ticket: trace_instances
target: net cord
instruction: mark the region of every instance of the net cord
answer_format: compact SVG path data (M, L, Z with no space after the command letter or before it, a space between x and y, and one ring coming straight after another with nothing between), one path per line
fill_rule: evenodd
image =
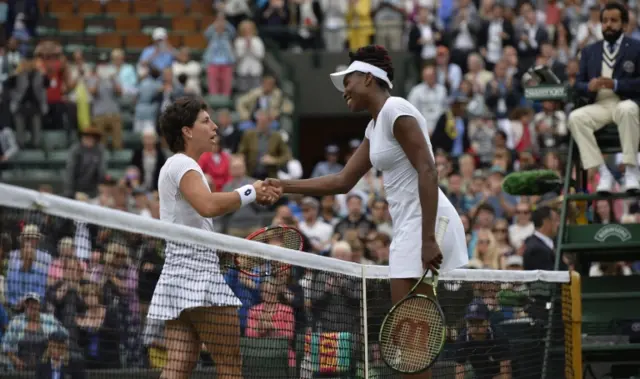
M266 259L277 260L291 265L358 277L365 275L364 279L389 279L389 266L365 265L307 253L303 253L285 248L180 225L86 203L7 184L0 183L0 206L29 210L39 210L50 215L154 237L190 245L214 246L218 250ZM531 282L540 281L554 283L570 283L569 271L516 271L457 269L440 275L440 280L466 281L520 282Z
M361 276L363 292L362 295L362 313L364 329L363 333L364 347L364 379L369 379L369 344L368 321L368 316L366 276L366 266L362 265L361 269L362 274Z

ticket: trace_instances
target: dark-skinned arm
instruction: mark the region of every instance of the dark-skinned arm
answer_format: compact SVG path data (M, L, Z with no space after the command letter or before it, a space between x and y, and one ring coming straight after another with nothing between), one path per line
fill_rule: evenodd
M429 147L416 119L410 116L402 116L397 118L393 126L393 130L394 136L399 143L413 167L415 168L418 174L418 189L422 212L422 230L423 242L428 241L435 241L435 227L438 205L439 190L438 183L438 176L434 161L429 151Z
M292 193L313 196L322 196L346 193L354 187L362 176L371 169L372 166L369 157L369 140L365 138L354 154L349 160L344 168L338 173L315 178L300 180L281 180L280 183L284 193Z

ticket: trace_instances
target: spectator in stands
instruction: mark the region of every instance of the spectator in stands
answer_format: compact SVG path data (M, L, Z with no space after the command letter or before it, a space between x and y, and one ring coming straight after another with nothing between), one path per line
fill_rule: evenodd
M528 3L523 3L520 8L521 13L523 17L524 22L516 33L519 61L521 71L526 70L534 64L537 56L540 51L540 46L549 40L548 32L545 27L541 24L537 18L536 10Z
M340 172L344 166L338 162L339 156L340 151L337 145L332 144L325 147L325 161L318 162L315 166L311 175L311 177L318 177L336 173Z
M153 369L162 369L165 367L167 359L167 353L165 336L164 320L148 319L148 323L146 325L144 330L143 341L144 345L147 349L148 353L149 366Z
M69 197L73 197L76 192L82 192L87 194L91 197L96 197L98 184L106 174L107 161L105 149L101 143L102 133L100 129L93 127L81 131L80 141L70 148L65 170L64 194Z
M432 134L440 117L445 111L447 107L447 90L445 86L437 82L436 66L429 64L422 69L422 82L411 89L407 98L407 100L419 110L427 122L427 126L430 134Z
M470 81L472 85L473 91L475 94L484 95L486 89L489 82L490 82L495 78L492 72L485 69L485 64L481 55L477 53L473 53L468 55L468 71L465 75L465 79Z
M268 0L261 3L260 8L257 12L257 16L258 24L261 29L261 33L267 38L271 39L278 44L280 49L286 50L292 41L292 36L287 28L290 23L291 17L289 8L284 0Z
M490 229L484 228L477 230L477 241L474 247L472 255L472 259L476 261L481 268L496 270L500 268L500 258L498 253L495 239Z
M369 253L375 264L384 265L389 265L389 257L391 240L390 235L382 232L376 232L371 240L369 245L370 249ZM367 238L368 242L369 241L371 234Z
M360 238L364 239L369 232L376 229L376 225L371 221L367 217L364 213L363 206L363 199L358 195L350 192L347 196L346 202L348 211L347 216L340 221L334 228L334 234L338 234L339 236L343 237L347 229L357 229Z
M346 23L345 18L348 6L348 2L340 0L322 0L320 3L322 11L324 15L324 22L322 23L325 49L329 52L341 52L344 50L346 38Z
M540 55L538 57L538 61L542 64L548 66L551 70L563 83L567 81L566 68L566 64L557 59L558 57L557 53L553 45L549 40L541 45L540 51Z
M18 46L19 48L17 39L13 38L9 38L6 44L6 49L2 53L2 64L1 73L2 81L6 80L9 76L13 75L16 70L19 66L23 58L23 54L19 51Z
M134 131L140 133L149 127L156 129L156 123L160 108L163 95L165 89L160 79L161 72L155 68L151 68L148 74L141 79L138 88L137 102L135 107L134 126Z
M222 150L222 147L219 140L214 145L212 151L203 153L198 161L199 166L201 167L204 174L211 176L214 184L212 191L221 192L223 187L231 180L230 165L230 155Z
M87 307L86 312L77 316L76 320L79 330L78 344L83 351L87 369L116 369L121 367L120 356L121 326L117 307L113 305L109 306L104 303L104 298L98 285L91 283L89 284L84 284L81 288L83 298Z
M532 216L535 229L534 233L524 241L523 265L525 270L554 270L556 261L554 240L558 230L560 219L558 210L545 206L536 209ZM568 269L562 258L558 269L563 270Z
M518 80L508 73L506 61L500 60L494 64L494 70L493 79L488 84L484 93L485 99L485 103L489 110L494 114L497 119L506 119L510 109L513 109L519 105L521 96L518 90Z
M375 31L375 43L384 46L390 51L399 51L403 50L402 46L405 22L405 8L402 0L380 0L372 2L371 9ZM430 56L423 59L430 59L434 56Z
M375 31L371 15L371 2L368 0L348 0L348 8L345 17L347 24L347 39L349 49L353 51L370 43Z
M283 140L281 134L271 130L270 125L272 119L268 111L261 109L256 112L256 129L245 130L238 149L238 153L244 156L247 167L247 172L254 178L259 179L263 179L267 177L276 177L278 168L288 162L291 158L291 153L290 149Z
M14 131L10 126L6 125L4 127L0 127L0 174L1 174L3 162L7 162L19 152L19 148Z
M20 299L27 293L36 293L43 299L46 289L47 274L51 263L51 257L48 253L37 248L41 235L38 226L33 224L28 224L23 229L20 235L20 249L11 252L8 263L6 283L7 287L7 304L13 308L18 308Z
M503 50L505 46L514 46L516 43L516 36L514 27L512 23L504 18L504 5L499 3L493 3L490 14L487 15L487 19L484 23L480 32L479 44L481 54L486 61L490 70L503 58Z
M604 37L602 28L600 10L601 12L600 5L594 4L589 9L589 15L588 19L580 24L577 31L573 46L573 53L576 54L589 45L602 40Z
M262 301L258 304L253 306L249 309L247 320L246 336L253 338L286 338L291 341L294 337L294 313L291 306L278 302L278 285L271 277L261 282L260 288ZM295 362L295 352L290 349L289 354L289 360Z
M509 352L509 342L503 337L489 323L490 312L486 305L480 300L474 300L467 308L465 316L465 326L459 333L455 345L456 377L465 377L465 364L468 363L472 366L476 379L487 379L499 377L511 377L511 358Z
M453 96L450 102L451 105L450 110L440 114L434 126L431 137L431 142L434 149L441 149L449 154L453 157L458 157L467 152L471 147L469 136L469 120L467 116L465 108L469 100L465 95L458 93Z
M186 76L186 80L184 85L185 93L196 95L201 95L202 90L201 77L202 67L200 63L190 58L191 50L187 47L182 47L179 51L175 61L174 61L172 66L173 76L180 80L182 75Z
M48 337L48 341L47 348L43 356L42 361L37 364L35 376L38 379L56 379L60 378L83 379L86 377L84 370L80 362L73 358L69 351L68 344L69 336L62 332L53 332Z
M449 94L458 92L463 78L463 74L460 66L454 63L450 62L450 58L449 49L445 46L438 46L436 50L436 62L437 82L446 87Z
M293 6L290 5L292 20L291 24L296 28L296 49L308 50L311 49L322 49L324 45L324 41L321 34L321 27L324 22L324 14L319 1L313 0L300 0L293 3Z
M100 130L103 136L111 136L111 145L114 150L119 150L123 148L122 135L122 129L121 108L119 102L119 98L123 95L123 90L119 83L118 78L115 72L107 77L103 77L99 76L98 72L104 72L103 67L108 63L105 56L105 61L100 61L96 70L95 74L88 78L86 82L88 90L93 99L92 104L92 114L93 126Z
M326 195L321 198L319 216L321 220L334 227L340 220L338 213L338 207L336 203L336 197L333 195Z
M231 96L233 80L234 65L236 61L234 53L234 40L236 33L235 29L226 19L223 13L219 11L216 16L214 23L208 27L204 33L208 41L208 44L203 56L203 63L207 69L208 89L210 95L218 95Z
M161 79L163 87L161 103L160 107L160 111L163 111L165 109L177 99L186 95L185 88L187 78L185 75L181 75L180 78L174 78L173 72L171 68L168 68L162 71L162 79Z
M158 189L158 180L160 170L167 158L165 153L161 147L155 128L148 127L142 131L142 146L135 149L132 158L131 165L136 167L139 170L141 179L141 185L145 190L154 191Z
M62 237L57 244L57 258L53 260L49 268L47 282L47 286L49 287L63 278L65 268L68 260L79 258L76 254L75 244L73 238L69 237ZM83 278L86 270L86 263L83 261L79 261L82 269L81 276Z
M371 202L371 221L376 225L376 229L378 232L385 233L392 236L392 228L388 205L387 200L382 197L375 197Z
M35 67L32 54L28 54L21 60L19 65L12 76L7 79L5 83L5 88L9 91L10 109L15 124L17 141L19 146L24 147L29 141L32 146L40 147L42 142L41 137L43 118L49 111L49 106L47 102L46 91L50 84L50 80L39 71Z
M121 49L114 49L111 53L111 63L107 65L102 66L97 73L99 77L108 78L115 75L118 83L122 90L122 94L124 98L129 98L136 94L137 90L137 74L133 65L125 62L125 52Z
M312 197L306 197L301 200L302 215L303 219L299 225L300 230L310 241L312 251L316 253L320 253L328 249L332 243L333 231L333 227L317 217L320 209L320 202L316 199Z
M570 112L568 125L579 148L582 164L585 169L599 169L600 179L596 191L608 193L612 191L615 180L605 163L593 132L612 122L616 124L619 132L623 157L623 162L626 166L623 180L626 191L635 192L640 191L640 172L637 159L640 136L638 127L640 123L638 102L640 98L637 87L640 82L640 68L633 64L634 59L640 59L640 42L628 38L623 36L623 29L628 23L628 10L618 3L612 2L606 5L601 15L601 20L604 24L603 34L605 39L603 44L591 44L582 51L579 76L575 85L580 94L588 96L590 104ZM622 62L623 70L613 70L613 65L617 67ZM626 61L615 63L619 58Z
M238 27L238 35L235 40L234 45L235 56L237 60L236 67L236 76L235 78L237 90L243 93L259 86L263 71L263 61L265 54L265 47L263 41L257 34L256 24L249 20L243 20Z
M234 125L232 121L231 112L226 108L217 110L216 115L216 123L218 127L217 133L220 139L220 143L224 151L230 154L234 154L237 152L243 133L241 130Z
M47 340L49 335L55 332L62 332L66 334L66 330L53 315L41 312L41 297L36 293L27 293L22 298L19 304L21 309L25 311L14 317L10 322L2 341L2 350L9 358L14 369L18 371L33 370L41 359L46 348Z
M507 219L501 218L497 219L491 231L494 237L495 241L495 246L501 263L505 255L511 255L514 251L514 250L509 240L508 229L509 225ZM503 267L502 262L498 267Z
M424 62L435 58L437 53L436 44L441 41L442 34L433 21L431 13L429 9L425 7L420 7L414 22L409 30L408 43L408 50L414 55L416 62L416 67L421 70ZM438 81L440 84L445 85L445 83Z
M260 219L261 207L251 205L239 209L235 212L224 217L224 228L227 234L242 238L246 237L260 226ZM225 185L221 191L226 192L231 191L235 188L239 188L245 185L253 183L256 180L247 176L245 158L240 155L232 155L230 161L230 179Z
M167 68L171 68L174 60L177 53L175 49L168 40L168 35L166 29L159 27L153 30L152 34L153 44L145 48L141 53L138 64L143 67L147 67L149 69L155 68L161 72Z
M262 110L267 111L269 116L273 119L271 127L276 128L280 125L277 121L282 113L287 114L292 113L292 105L284 96L282 90L277 87L276 79L271 75L267 74L263 76L261 86L250 91L238 98L236 106L241 122L239 126L241 130L244 130L255 127L252 118L257 110Z

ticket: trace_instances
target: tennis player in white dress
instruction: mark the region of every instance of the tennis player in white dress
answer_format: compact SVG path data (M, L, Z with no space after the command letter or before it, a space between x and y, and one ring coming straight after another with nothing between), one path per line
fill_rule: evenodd
M152 298L148 318L165 321L165 337L168 353L167 363L161 375L162 379L189 378L198 360L202 344L206 346L216 365L218 378L242 378L242 364L240 352L240 329L237 311L242 304L226 283L220 269L218 257L215 250L209 247L167 242L164 266ZM223 215L255 201L265 204L274 202L279 195L259 181L227 193L211 193L204 175L197 162L201 154L211 150L216 142L216 126L207 112L207 106L201 99L188 97L179 99L164 110L160 121L164 137L175 155L169 158L160 171L159 180L160 216L161 220L210 231L214 231L211 218Z
M392 87L393 71L391 60L386 49L380 46L366 46L351 55L351 64L346 70L331 74L331 79L336 88L343 93L350 111L368 111L373 117L365 132L365 139L340 173L306 180L285 180L267 179L266 183L284 192L318 196L348 192L372 166L383 173L384 186L393 223L393 233L389 259L392 299L394 303L402 299L409 291L427 267L439 270L440 274L464 266L469 262L464 228L456 210L438 186L438 179L426 121L417 109L403 98L390 96L389 91ZM441 250L435 241L436 220L440 216L446 216L450 219ZM419 293L432 294L432 287L426 282L417 289ZM430 378L430 370L420 374L405 376L413 378Z

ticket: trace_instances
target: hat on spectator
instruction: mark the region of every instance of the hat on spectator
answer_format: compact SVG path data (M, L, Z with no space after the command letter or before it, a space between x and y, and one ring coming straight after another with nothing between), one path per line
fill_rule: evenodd
M339 152L339 148L338 146L334 144L331 144L326 146L325 151L328 154L338 154Z
M355 150L356 149L359 147L362 141L358 139L353 139L349 141L349 146L350 148Z
M84 135L91 136L96 137L94 138L100 139L102 136L102 131L99 129L93 126L89 126L81 131L80 134L84 136Z
M158 27L154 29L152 33L152 37L153 41L166 40L168 36L166 29L165 29L161 27Z
M29 224L25 226L24 227L20 234L20 239L27 238L38 238L38 240L41 236L41 233L39 232L39 228L37 225L33 224Z
M505 261L505 266L509 267L514 266L523 266L523 259L521 256L517 255L510 255Z
M377 78L385 82L389 86L389 90L393 88L393 84L389 78L387 72L380 68L365 62L355 60L346 69L330 74L330 78L336 89L344 93L344 78L348 75L355 72L368 73Z
M488 320L490 313L488 308L482 300L476 299L471 302L467 307L465 316L465 320Z
M302 208L309 207L313 207L314 209L318 209L320 205L319 201L313 197L307 196L308 197L304 197L301 202L301 206Z
M26 294L25 294L22 299L22 303L23 303L29 300L34 300L39 303L41 302L40 296L36 293L34 292L30 292Z

